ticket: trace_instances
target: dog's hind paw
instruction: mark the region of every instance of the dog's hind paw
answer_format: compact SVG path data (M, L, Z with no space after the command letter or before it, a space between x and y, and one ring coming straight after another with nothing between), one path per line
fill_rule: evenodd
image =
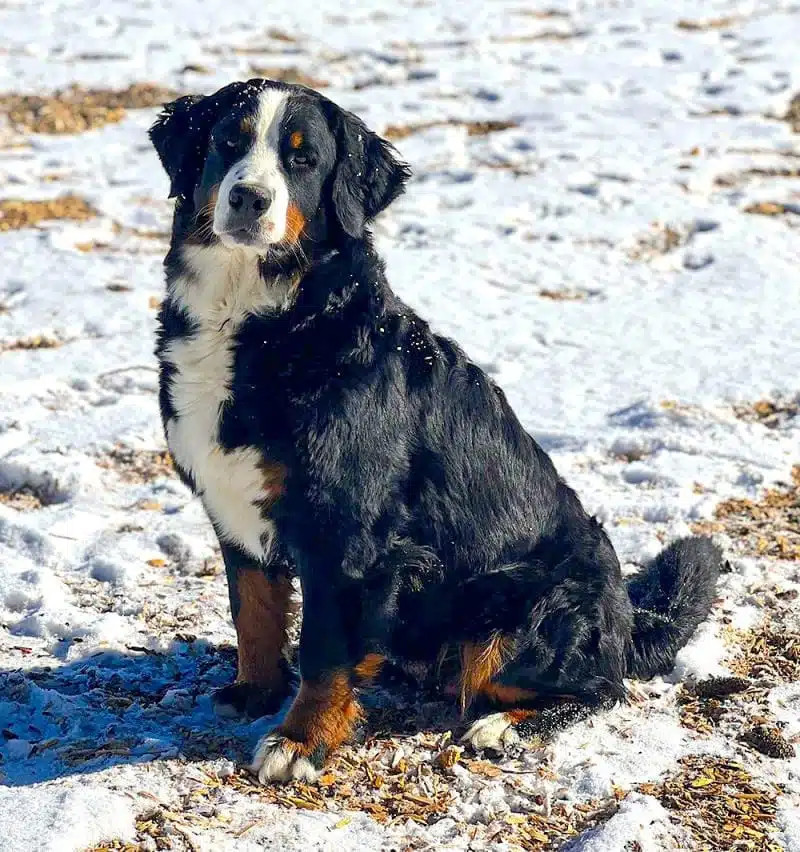
M273 732L264 736L257 745L250 769L258 778L261 783L299 781L306 783L314 783L318 778L325 756L314 753L306 756L302 754L302 746L277 732Z
M475 722L461 739L461 742L468 744L474 751L490 750L501 753L507 751L520 743L520 737L515 728L515 719L510 713L500 712L482 717Z

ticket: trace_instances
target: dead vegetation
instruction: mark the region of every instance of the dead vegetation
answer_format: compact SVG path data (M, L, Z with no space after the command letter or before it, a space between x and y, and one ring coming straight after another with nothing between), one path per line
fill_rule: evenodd
M658 784L645 784L640 786L640 792L657 797L664 807L674 812L679 822L689 830L702 850L725 852L734 849L745 849L749 852L780 852L781 846L775 837L776 799L780 791L777 787L757 781L736 761L706 756L692 756L680 759L681 770Z
M713 521L705 521L693 525L697 533L724 533L734 540L736 548L748 555L786 560L800 560L800 465L794 465L791 474L791 481L766 490L760 499L736 498L723 501L715 509Z
M795 418L800 414L800 396L794 399L777 399L773 400L765 399L759 400L754 403L740 404L733 407L736 417L747 422L758 423L771 429L782 427Z
M10 93L0 95L0 114L4 115L16 130L46 134L76 134L122 120L127 110L156 107L179 96L180 92L150 83L135 83L121 90L105 89L87 89L76 84L48 95L29 95Z
M800 632L788 629L778 621L768 620L754 630L744 634L739 648L729 664L730 669L738 676L750 679L763 679L771 683L790 683L800 681Z
M790 102L786 113L782 119L786 121L790 124L794 133L800 133L800 91L794 95Z
M589 294L585 291L579 290L561 290L541 289L538 294L540 298L556 301L583 301L587 299Z
M388 125L384 130L383 136L391 141L398 141L418 132L438 127L462 127L466 129L468 136L484 136L497 132L518 127L518 122L511 120L495 120L473 121L454 119L447 119L443 120L433 120L414 124L400 125Z
M721 16L723 17L711 18L702 20L680 19L676 25L678 29L689 32L703 32L711 30L716 30L727 29L744 20L743 16Z
M90 204L80 197L68 194L51 200L33 201L16 198L8 198L0 200L0 232L35 227L44 221L57 220L86 221L96 216L97 212Z
M45 505L39 492L28 486L8 491L0 491L0 504L19 511L28 511L40 509Z
M302 85L314 89L321 89L330 85L328 80L307 73L297 66L282 67L278 66L263 66L252 64L249 71L257 77L292 84Z
M52 349L60 347L65 341L58 337L44 334L0 343L0 353L15 351L25 351L43 349Z
M775 217L790 213L795 213L800 212L800 206L782 202L770 201L761 201L752 203L743 208L743 213L771 217Z
M175 473L171 458L167 450L137 450L121 445L117 445L105 455L99 459L97 463L99 467L114 471L126 482L144 484L161 477L174 477Z
M660 222L653 222L647 232L636 236L633 244L627 250L627 254L630 259L640 261L648 261L660 256L669 254L686 244L692 236L691 228Z

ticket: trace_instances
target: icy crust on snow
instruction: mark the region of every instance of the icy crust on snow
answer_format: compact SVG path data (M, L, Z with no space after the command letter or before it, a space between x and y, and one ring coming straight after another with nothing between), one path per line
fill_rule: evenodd
M800 85L797 47L798 11L789 0L703 5L688 2L554 3L545 17L512 1L387 5L370 0L349 6L300 0L265 12L263 2L137 3L43 0L0 7L4 46L0 92L45 93L73 83L118 89L136 81L206 92L260 68L294 68L331 84L325 92L377 130L401 129L396 143L416 174L407 192L377 224L375 233L395 289L439 330L452 336L502 385L519 416L607 529L629 573L729 497L753 497L798 463L799 419L786 418L773 428L737 417L736 404L797 396L800 371L800 272L797 263L798 138L780 117ZM38 200L76 193L99 211L89 222L44 222L36 229L0 231L0 494L35 495L42 507L18 509L0 499L0 731L0 849L80 849L108 839L132 839L132 819L154 805L177 806L196 767L243 759L275 719L247 723L214 717L209 694L233 677L232 627L214 539L198 503L166 472L130 479L107 460L114 444L136 451L162 450L153 341L170 213L166 179L144 135L156 112L146 109L80 136L15 136L0 126L1 196ZM688 848L657 802L633 789L674 770L680 756L707 753L735 756L752 774L784 783L777 820L786 849L800 849L799 761L771 762L716 734L706 739L679 725L676 698L680 683L728 671L724 628L752 628L764 616L763 589L800 587L792 565L735 557L719 584L717 605L665 678L631 686L632 702L565 731L546 748L525 754L519 788L456 767L451 810L433 826L382 826L362 814L290 812L224 787L219 804L231 825L191 834L198 849L481 849L462 829L547 804L585 802L627 792L617 815L574 841L570 849ZM789 739L800 734L796 683L772 688L768 705ZM448 119L515 122L508 130L481 135L452 122L402 136L403 129ZM768 217L743 212L756 202L782 202L788 212ZM51 349L14 346L38 336L54 343ZM692 31L680 22L713 23Z

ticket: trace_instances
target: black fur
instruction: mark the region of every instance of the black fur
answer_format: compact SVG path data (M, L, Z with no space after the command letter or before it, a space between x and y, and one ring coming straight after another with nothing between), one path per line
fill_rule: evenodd
M299 662L303 678L318 681L334 670L351 669L368 652L380 651L396 659L435 662L444 646L487 641L499 632L514 641L514 654L496 678L500 683L550 694L571 694L590 707L623 697L624 676L648 677L666 670L710 607L721 554L707 539L693 538L669 546L642 575L626 585L608 536L557 473L549 457L524 430L499 387L451 341L438 335L391 291L366 225L400 193L409 174L390 148L358 120L315 93L291 87L324 114L336 143L336 157L316 202L314 239L303 243L304 255L293 260L302 279L292 304L282 311L248 317L235 339L232 395L221 420L220 439L226 449L256 447L265 460L282 464L288 472L283 496L270 508L282 554L300 575L304 596ZM180 273L193 195L201 178L211 125L230 107L230 87L207 100L179 100L153 128L152 136L180 200L167 267L168 281ZM192 334L192 328L167 298L161 317L159 352L174 335ZM170 371L162 368L162 411L165 421L174 416L169 395Z

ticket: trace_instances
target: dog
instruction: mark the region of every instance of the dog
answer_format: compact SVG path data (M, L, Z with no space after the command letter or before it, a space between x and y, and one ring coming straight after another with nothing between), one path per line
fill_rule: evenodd
M441 686L467 709L489 710L471 725L464 739L476 749L507 750L524 735L558 728L625 697L624 677L648 678L671 670L676 654L710 610L722 555L709 538L695 537L675 542L627 583L608 537L517 419L500 388L450 340L438 335L391 291L369 224L402 193L411 173L393 148L355 116L309 88L257 79L232 84L211 95L182 97L165 107L149 132L176 200L156 349L160 365L160 406L168 445L179 477L200 497L220 542L238 641L238 678L214 696L220 708L259 715L276 712L292 691L293 670L286 660L287 632L292 614L292 578L298 576L302 590L298 689L284 720L258 743L252 767L262 782L315 779L330 754L351 736L361 715L356 688L374 680L386 663L414 663L445 671Z

